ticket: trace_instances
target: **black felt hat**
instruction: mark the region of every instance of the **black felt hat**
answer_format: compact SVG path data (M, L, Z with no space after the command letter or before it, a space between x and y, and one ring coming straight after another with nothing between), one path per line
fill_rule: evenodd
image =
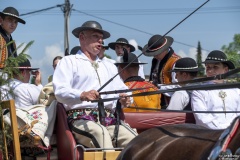
M79 38L79 34L81 31L88 30L95 30L101 32L103 35L103 39L109 38L110 37L110 33L102 29L102 26L100 25L101 24L95 21L85 21L87 22L83 23L81 27L78 27L73 30L72 33L76 38Z
M130 63L133 64L139 64L137 65L144 64L148 64L146 63L140 63L136 55L130 52L129 54L125 48L124 47L124 52L123 56L120 56L120 59L114 64L118 65L121 64L125 64L125 65Z
M40 68L32 68L31 65L30 61L27 59L23 62L19 62L18 65L19 66L15 68L21 69L32 70L37 70Z
M70 52L70 55L76 55L77 53L81 48L80 46L76 46L72 48Z
M0 12L1 17L2 15L7 16L11 16L17 19L18 21L19 22L23 24L27 23L23 20L24 19L19 18L19 12L13 7L9 7L5 8L2 12Z
M115 41L117 42L112 42L107 45L112 49L115 50L115 45L118 44L122 45L126 45L130 47L130 52L134 52L135 51L135 47L133 45L129 44L128 40L124 38L120 38Z
M221 51L217 50L213 50L215 51L211 51L208 55L206 59L203 63L223 63L227 65L229 69L234 69L235 67L233 63L227 59L227 58L226 54Z
M109 48L109 46L104 46L104 40L102 43L102 47L106 49L104 50L108 50Z
M164 51L168 49L172 44L174 40L173 39L172 37L166 36L164 37L160 35L155 35L153 36L149 39L148 44L145 45L143 49L143 54L146 56L154 56L160 54Z
M191 58L187 57L183 58L181 58L176 61L175 64L174 69L169 72L180 72L178 71L183 72L183 71L186 72L196 72L204 69L202 68L203 69L198 68L198 66L195 60Z

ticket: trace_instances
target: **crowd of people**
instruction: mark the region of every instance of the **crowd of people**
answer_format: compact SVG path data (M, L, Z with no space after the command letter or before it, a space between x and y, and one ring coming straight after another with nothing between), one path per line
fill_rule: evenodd
M140 62L134 53L135 47L129 43L127 39L121 38L104 46L103 40L108 38L112 35L108 31L104 30L101 24L95 21L86 21L80 26L74 29L72 33L79 41L79 46L74 47L70 55L64 57L58 56L53 61L54 75L49 77L49 84L44 87L41 84L41 74L40 70L36 68L32 68L29 60L18 64L19 73L14 74L13 78L8 81L10 85L1 87L6 93L5 99L14 99L16 108L20 113L28 111L28 117L38 117L25 122L21 127L27 124L27 128L31 128L31 132L25 129L25 134L30 135L36 140L42 139L48 146L53 127L49 120L54 120L56 112L56 102L64 104L68 118L68 122L77 142L82 144L87 147L96 147L104 148L125 147L133 138L137 136L137 132L127 124L117 118L116 113L118 107L122 108L124 112L132 112L145 111L141 108L201 111L240 111L240 91L238 88L230 89L195 91L191 92L183 90L172 93L149 95L133 98L128 96L135 93L155 91L168 88L168 84L195 79L199 70L197 63L194 59L187 57L182 58L175 52L171 46L175 40L169 36L154 35L150 38L142 51L145 56L152 57L150 76L150 81L146 81L143 69L144 63ZM17 10L12 7L6 7L0 14L0 46L1 50L0 55L1 68L4 68L4 62L9 56L17 57L15 44L5 45L13 39L11 35L16 28L18 23L25 24L25 21L20 18ZM235 68L233 63L227 60L226 54L218 50L211 51L204 62L206 69L206 76L210 77L225 73ZM194 113L196 124L212 129L222 129L227 128L235 117L239 116L239 113L223 114ZM132 92L109 94L100 94L100 91L123 90L129 89L140 89ZM104 55L105 51L109 48L115 51L118 57L116 61L108 58ZM107 101L103 103L91 101L107 98L120 98L117 100ZM44 103L44 96L48 102L50 93L56 95L48 104ZM34 84L29 84L30 74L35 75ZM192 84L171 85L170 88L187 86ZM223 80L206 82L212 84L225 82ZM40 115L48 117L48 121L42 121ZM44 130L39 130L41 123L45 126ZM46 95L46 87L50 92Z

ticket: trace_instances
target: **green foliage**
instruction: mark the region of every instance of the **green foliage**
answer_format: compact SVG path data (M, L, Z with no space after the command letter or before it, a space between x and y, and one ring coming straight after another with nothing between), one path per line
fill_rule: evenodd
M26 50L32 45L34 41L30 41L18 55L17 57L9 57L9 58L5 60L4 65L5 67L0 69L0 86L7 85L9 81L9 79L13 78L13 74L15 73L19 73L19 69L16 68L20 62L24 62L27 58L29 59L31 58L29 55L25 54ZM6 125L6 126L5 130L0 129L0 152L2 151L3 141L2 136L3 132L7 134L6 135L8 140L8 143L12 138L12 136L10 132L8 132L9 128L10 127ZM0 119L2 119L2 111L1 102L6 99L5 95L3 93L2 88L0 91ZM16 50L14 52L18 49L23 46L23 42L22 44L18 46ZM11 45L9 44L14 43L14 41L12 41L7 44L7 45ZM0 53L1 51L4 48L0 48ZM5 47L7 46L3 46L1 47ZM13 91L8 91L11 92ZM1 124L3 123L2 121Z
M233 62L236 67L240 67L240 62L239 64L240 60L240 34L235 34L233 40L233 42L232 42L227 45L222 46L222 51L227 54L229 60Z
M104 54L104 56L110 59L111 59L111 56L110 56L106 54Z
M198 42L197 53L196 58L197 64L200 69L202 69L202 70L198 72L198 76L201 77L204 75L204 67L202 63L202 51L200 42Z

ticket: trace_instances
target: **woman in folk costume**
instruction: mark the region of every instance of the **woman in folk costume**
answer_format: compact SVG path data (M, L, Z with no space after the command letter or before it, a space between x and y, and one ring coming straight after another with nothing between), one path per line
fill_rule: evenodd
M139 65L145 64L147 63L140 63L138 60L136 55L132 53L127 53L125 49L124 55L120 58L120 62L115 63L117 66L120 73L120 77L122 78L124 82L129 88L129 89L144 88L146 89L144 89L136 91L133 91L133 94L138 93L158 90L158 88L150 82L146 81L138 75ZM154 95L150 95L135 97L133 102L130 107L134 107L137 109L128 108L124 108L123 111L126 112L145 112L148 110L144 110L138 109L138 107L143 108L148 108L161 109L160 102L161 95L160 94L156 94ZM129 64L131 62L132 62L127 68L123 70L123 68Z
M1 100L14 99L15 102L16 112L18 119L18 125L21 135L24 135L30 138L34 145L41 144L42 139L47 148L50 144L50 140L53 130L56 115L55 102L48 107L44 105L38 104L38 98L41 90L43 86L41 84L41 76L40 71L36 68L32 68L29 60L27 58L24 62L20 62L18 66L19 72L14 72L13 77L8 83L1 87ZM9 111L5 109L4 114L4 119L9 125L11 124L10 119ZM30 84L29 81L32 73L35 77L35 84Z
M143 52L145 56L155 57L152 59L152 63L150 75L150 81L153 81L153 84L157 85L160 84L167 84L172 83L177 81L175 78L175 73L173 72L168 72L173 69L175 62L181 57L177 55L171 47L171 46L173 42L174 41L172 37L166 36L164 37L160 35L154 35L149 39L148 44L144 45ZM162 95L161 102L161 106L165 108L168 103L170 99L169 94L168 96L164 95ZM161 87L161 89L165 89L163 88Z
M18 22L23 24L27 23L25 21L20 18L19 17L19 13L15 8L11 7L7 7L1 12L0 13L0 68L1 68L5 65L3 64L6 59L11 56L16 57L18 53L14 52L16 50L16 46L15 43L11 43L11 44L7 46L7 44L13 40L11 35L15 30L17 28Z
M204 90L194 91L192 93L191 101L192 103L192 110L195 111L240 111L240 89L236 88L231 88L229 89ZM207 113L205 114L201 113L194 113L195 118L196 120L196 124L212 129L225 129L230 125L234 118L240 115L239 113ZM231 69L236 68L232 62L227 60L227 56L221 51L215 50L208 54L207 59L203 62L206 67L206 73L207 77L211 77L219 74L223 74L227 72ZM213 80L215 81L206 82L209 84L224 83L224 80Z

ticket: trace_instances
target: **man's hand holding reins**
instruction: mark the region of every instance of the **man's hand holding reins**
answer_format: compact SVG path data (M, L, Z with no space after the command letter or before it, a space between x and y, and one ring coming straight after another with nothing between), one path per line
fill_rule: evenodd
M126 93L122 93L118 95L122 98L119 100L122 105L122 108L125 108L130 106L131 104L131 102L130 97L125 97L128 96Z
M90 101L94 100L99 99L99 93L95 90L91 90L89 91L88 91L84 92L86 91L82 92L82 94L80 96L80 100L83 101Z

